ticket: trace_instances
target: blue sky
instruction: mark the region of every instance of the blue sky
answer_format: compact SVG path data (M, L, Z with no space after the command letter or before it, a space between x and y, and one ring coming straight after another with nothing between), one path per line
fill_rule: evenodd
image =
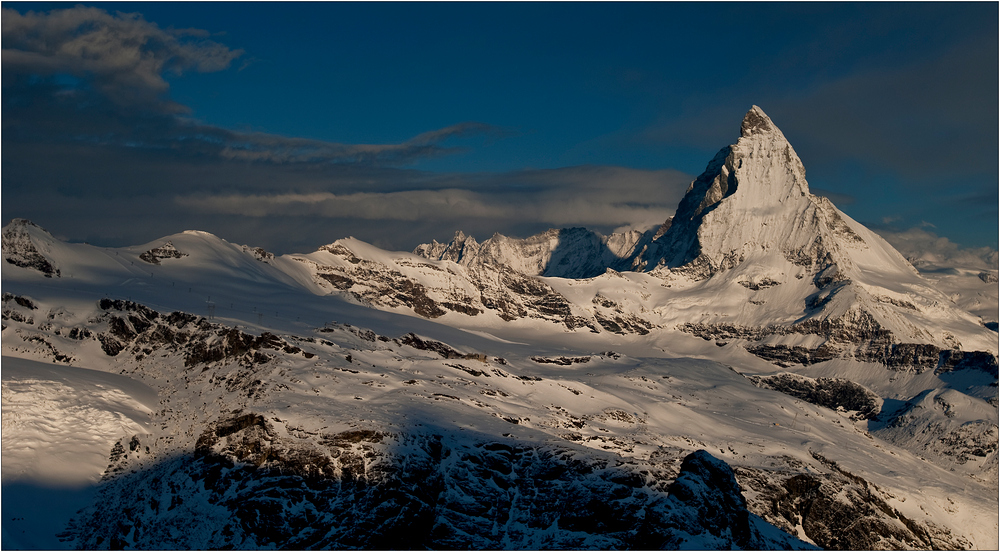
M656 224L672 214L685 188L719 149L735 141L742 115L755 103L769 114L803 158L811 188L829 196L843 211L887 236L907 235L908 243L996 249L998 240L998 5L994 3L201 3L119 3L67 4L3 2L3 218L25 217L68 239L108 245L136 244L192 227L279 252L306 251L349 234L390 249L407 249L431 239L446 240L459 228L484 240L495 231L520 237L555 226L585 226L606 232L621 226Z

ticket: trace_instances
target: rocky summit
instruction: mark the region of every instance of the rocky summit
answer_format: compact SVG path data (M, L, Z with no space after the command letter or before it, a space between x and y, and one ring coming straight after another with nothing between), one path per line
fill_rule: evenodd
M995 549L998 545L998 394L995 275L929 280L884 240L809 190L802 162L775 123L756 105L742 119L735 142L721 149L691 184L673 217L653 229L605 235L583 228L553 229L524 239L495 234L482 242L459 231L450 242L422 244L411 253L385 251L354 238L337 239L313 252L281 255L191 230L130 247L106 248L62 241L20 218L2 228L4 548L161 549L255 548L702 549ZM53 512L39 512L36 503L60 504Z

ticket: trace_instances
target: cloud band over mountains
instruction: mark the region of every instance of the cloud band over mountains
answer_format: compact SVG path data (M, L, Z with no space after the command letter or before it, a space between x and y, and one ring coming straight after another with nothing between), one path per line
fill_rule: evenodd
M208 125L186 117L189 109L170 100L167 75L225 70L244 54L208 39L210 32L198 29L165 30L135 14L111 14L95 8L78 7L44 13L3 11L4 157L18 162L5 164L5 189L19 207L17 215L44 220L47 213L68 224L88 224L78 210L91 197L118 212L140 211L154 203L156 218L178 221L202 217L201 227L227 235L213 224L223 215L233 229L232 217L302 219L328 227L327 235L314 237L315 246L350 233L366 236L361 221L395 224L423 221L422 230L442 238L460 227L483 230L478 221L489 221L494 230L508 231L512 227L540 229L553 225L585 225L609 228L627 224L657 224L670 215L691 177L677 171L647 171L615 167L582 167L497 174L435 174L399 168L415 161L462 151L445 143L477 136L503 137L511 133L481 122L463 122L421 133L399 144L345 144L257 132L240 132ZM89 238L119 244L134 243L132 223L116 229L112 218ZM417 238L400 225L394 233L381 230L367 237L387 246L410 247ZM288 244L274 242L261 244L281 249ZM255 228L262 220L243 223Z
M489 219L498 227L511 222L564 226L577 225L611 227L633 223L639 226L659 225L671 215L691 177L676 171L644 171L615 167L574 167L558 170L528 171L498 175L465 175L464 183L474 189L452 188L348 193L342 194L320 191L308 193L200 195L177 196L174 201L182 208L198 212L256 217L281 216L306 216L396 221L438 220L444 222L470 218ZM456 177L441 180L440 185L453 185ZM532 194L524 194L523 189L534 188Z
M136 244L189 228L207 230L230 240L262 246L279 253L306 250L350 234L389 249L407 249L431 239L445 240L457 229L480 237L500 233L523 236L551 227L585 226L605 233L620 226L649 227L670 217L694 175L670 169L640 169L617 165L574 165L543 157L545 169L502 170L498 172L414 169L433 160L453 160L485 140L508 144L536 131L509 128L472 120L436 118L432 125L408 126L410 134L381 143L351 143L208 124L172 96L171 83L197 73L252 72L257 61L242 48L228 46L215 30L163 27L139 15L80 6L46 12L21 12L4 6L2 15L3 127L2 140L3 216L30 218L61 237L110 245ZM871 72L837 79L798 102L789 100L784 109L793 115L784 128L805 129L836 115L817 110L812 99L849 98L843 102L864 106L865 83L927 87L942 66L957 75L974 75L975 61L961 61L964 46L883 77ZM724 91L694 101L682 118L660 123L652 114L637 139L659 144L701 140L716 148L715 121L729 121L728 107L717 114L704 104L721 99ZM839 127L819 139L810 138L814 150L841 148L836 155L859 155L858 148L884 146L890 139L864 131L865 144L838 139L849 132ZM896 106L877 102L855 112L871 126L872 111L886 108L895 119L915 103L911 99ZM922 163L933 163L916 134L888 152L916 151ZM995 187L972 206L995 218ZM843 207L855 199L842 189L825 193ZM941 150L950 169L963 163L953 149ZM987 75L978 76L969 98L980 98ZM990 149L977 134L956 142ZM954 106L962 123L974 107ZM342 104L330 104L329 111L352 109ZM586 111L576 114L582 121L595 113ZM582 149L604 147L599 139ZM923 175L931 168L911 163Z

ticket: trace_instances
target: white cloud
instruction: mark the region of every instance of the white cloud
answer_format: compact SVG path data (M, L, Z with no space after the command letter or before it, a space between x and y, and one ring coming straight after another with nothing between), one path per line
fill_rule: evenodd
M997 270L1000 257L997 250L989 247L971 248L964 248L945 237L939 236L920 227L916 227L903 231L897 231L885 229L876 230L879 234L903 255L912 262L923 262L934 265L972 268L982 270Z
M202 194L177 196L174 201L177 206L200 213L254 217L299 216L359 219L373 221L435 221L439 223L475 218L495 221L497 231L509 231L510 227L525 223L542 223L557 227L578 226L614 227L623 225L648 226L661 223L673 213L691 177L675 171L645 171L615 167L571 167L544 171L528 171L498 175L471 175L464 182L464 187L395 191L391 190L342 194L329 192ZM447 182L457 185L462 180L461 175L447 175Z
M2 9L3 69L40 74L65 73L89 79L108 97L121 104L157 104L167 111L178 111L182 107L166 101L163 96L170 86L162 76L167 72L179 75L186 71L211 72L223 70L244 53L204 38L207 32L195 29L165 30L135 14L117 13L113 15L99 8L78 6L66 9L21 14L13 9Z

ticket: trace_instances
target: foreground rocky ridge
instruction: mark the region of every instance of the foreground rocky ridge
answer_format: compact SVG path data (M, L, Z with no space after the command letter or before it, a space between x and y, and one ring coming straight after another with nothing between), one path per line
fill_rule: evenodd
M570 445L545 445L488 440L468 442L437 434L392 435L373 431L352 431L320 436L319 443L283 440L261 415L243 414L220 422L204 431L194 454L176 457L148 469L108 480L98 506L81 516L69 531L84 548L268 548L319 549L340 548L387 549L419 547L497 549L589 548L670 549L689 545L728 548L804 548L806 544L774 530L749 513L730 467L701 450L687 455L677 473L669 463L657 468L586 452Z

